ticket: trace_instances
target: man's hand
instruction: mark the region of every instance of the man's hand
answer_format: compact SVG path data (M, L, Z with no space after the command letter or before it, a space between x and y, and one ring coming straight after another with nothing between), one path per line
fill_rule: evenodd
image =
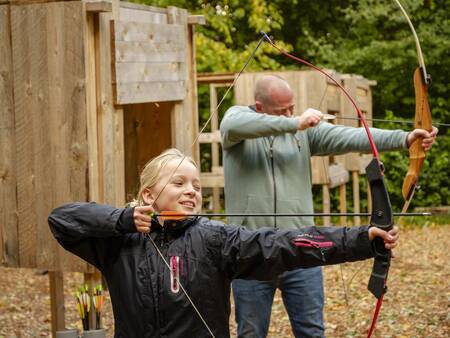
M323 113L317 110L310 108L308 108L303 114L299 116L298 121L299 121L298 126L298 130L304 130L311 127L318 125L323 118Z
M151 219L150 214L155 211L154 210L152 206L146 205L148 206L141 206L135 207L133 217L136 228L138 232L144 233L148 233L150 232L151 224Z
M422 142L422 146L424 151L428 151L432 146L436 138L437 132L438 134L438 130L436 127L432 127L432 131L430 132L427 131L423 129L414 129L413 131L409 133L406 140L408 148L409 148L414 141L419 138L423 138Z
M397 226L394 226L391 230L387 232L379 228L375 227L370 227L369 230L369 240L373 240L375 237L379 237L383 239L385 244L385 248L390 250L396 247L398 243L397 243L399 236L399 230Z

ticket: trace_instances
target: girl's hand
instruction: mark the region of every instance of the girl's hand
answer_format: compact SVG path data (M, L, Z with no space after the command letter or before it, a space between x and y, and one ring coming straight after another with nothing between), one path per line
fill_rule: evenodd
M379 228L375 227L373 227L369 228L369 240L373 240L375 237L379 237L383 239L385 244L385 248L390 250L396 247L398 243L397 243L399 236L399 230L397 226L394 226L391 230L387 232Z
M148 205L149 206L139 206L135 207L133 217L136 228L138 232L144 233L148 233L150 232L151 224L151 218L150 214L154 211L153 207Z

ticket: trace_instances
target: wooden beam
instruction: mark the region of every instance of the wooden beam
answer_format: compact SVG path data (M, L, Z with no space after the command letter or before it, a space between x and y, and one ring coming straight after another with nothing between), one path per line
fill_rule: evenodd
M198 73L197 76L197 82L200 84L221 83L225 84L231 84L234 80L236 74L234 73Z
M112 12L112 3L107 1L89 1L88 3L87 1L85 7L87 12L94 13L108 12Z
M19 262L18 249L18 230L16 186L17 182L16 163L16 139L14 118L13 79L12 51L10 33L10 6L0 6L0 61L0 103L0 264L8 266L18 266Z
M353 204L354 210L352 210L356 213L360 213L360 194L359 179L359 175L358 171L351 171L352 175L353 195ZM354 217L354 225L358 226L361 225L361 219L359 216L355 216L357 217Z
M323 213L329 213L331 209L330 196L330 189L328 185L323 183L322 188ZM325 216L324 218L323 216L323 224L326 225L331 225L331 219L329 216Z
M61 2L65 2L74 1L72 0L10 0L5 2L9 2L12 5L24 5L41 4L48 3Z
M197 24L204 25L206 24L206 20L204 15L189 15L187 19L187 23L190 24Z
M203 133L199 135L198 143L220 143L221 141L221 139L220 130L216 130L210 133Z
M219 188L224 187L224 178L223 174L209 173L201 173L201 178L202 186L206 188Z
M343 184L339 186L339 205L340 213L345 213L347 212L347 208L346 189L346 184ZM342 226L346 225L347 219L347 217L345 216L341 216L340 219L340 225Z

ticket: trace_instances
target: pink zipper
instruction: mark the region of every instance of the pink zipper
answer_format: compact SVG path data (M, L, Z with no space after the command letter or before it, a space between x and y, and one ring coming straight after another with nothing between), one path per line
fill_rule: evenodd
M179 292L179 265L179 257L177 256L172 256L170 259L170 284L171 290L174 294Z
M324 248L328 248L333 246L333 242L329 241L325 242L319 242L307 239L301 238L303 239L294 239L294 245L298 247L305 247Z

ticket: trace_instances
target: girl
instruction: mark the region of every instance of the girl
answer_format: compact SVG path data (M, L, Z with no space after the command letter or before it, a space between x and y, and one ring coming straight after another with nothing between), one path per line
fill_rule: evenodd
M383 239L388 250L396 247L398 236L397 228L387 232L377 228L359 227L346 228L328 227L306 227L300 230L279 230L268 228L253 231L201 217L193 217L177 221L158 221L157 217L150 217L151 212L173 211L192 214L200 211L202 203L201 187L198 168L194 161L175 149L169 149L148 163L141 174L141 186L136 200L128 208L119 208L91 203L76 203L64 205L54 210L49 217L49 224L55 237L64 248L97 267L104 275L109 287L115 319L115 337L213 337L229 337L230 285L232 279L239 278L262 280L272 280L278 275L287 270L361 260L373 257L371 242L377 235Z

